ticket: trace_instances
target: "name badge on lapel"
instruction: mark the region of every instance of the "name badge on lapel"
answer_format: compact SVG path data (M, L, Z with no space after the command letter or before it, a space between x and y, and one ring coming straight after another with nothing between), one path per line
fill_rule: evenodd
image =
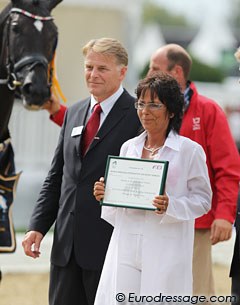
M71 136L72 137L78 136L82 134L82 129L83 131L84 126L79 126L75 127L72 129Z

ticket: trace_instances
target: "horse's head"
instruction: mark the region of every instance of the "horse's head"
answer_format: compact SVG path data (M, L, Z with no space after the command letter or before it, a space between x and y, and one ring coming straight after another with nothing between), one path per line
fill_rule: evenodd
M58 33L51 14L52 9L63 0L51 0L47 1L35 0L12 0L12 6L5 31L6 39L6 60L8 72L8 85L11 90L19 89L24 105L30 108L36 109L41 107L50 97L51 91L52 71L51 67L57 43Z

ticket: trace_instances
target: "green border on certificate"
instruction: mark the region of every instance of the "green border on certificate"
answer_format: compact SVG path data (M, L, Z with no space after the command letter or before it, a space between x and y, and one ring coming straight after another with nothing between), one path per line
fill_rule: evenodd
M157 209L152 205L153 198L158 194L163 194L165 187L169 161L142 159L123 157L118 157L109 155L108 157L105 174L105 194L103 199L100 203L101 205L131 208L149 210L153 210Z

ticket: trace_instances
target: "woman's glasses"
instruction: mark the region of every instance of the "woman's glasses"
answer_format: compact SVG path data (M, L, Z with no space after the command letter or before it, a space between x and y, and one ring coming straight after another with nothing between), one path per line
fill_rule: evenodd
M153 110L152 111L161 109L164 105L163 103L156 103L150 102L152 103L135 102L135 108L138 110L142 110L147 107L149 110Z

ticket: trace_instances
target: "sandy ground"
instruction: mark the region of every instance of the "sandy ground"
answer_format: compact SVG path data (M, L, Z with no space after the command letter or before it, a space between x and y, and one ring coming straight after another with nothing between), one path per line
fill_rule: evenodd
M40 273L36 274L26 273L9 273L4 275L2 282L0 286L0 305L48 305L47 297L48 289L48 284L49 278L47 273ZM216 295L230 295L230 280L228 276L229 271L229 267L223 266L224 265L214 264L214 272L216 288Z
M17 233L17 248L16 253L12 254L1 255L0 262L1 270L4 272L3 279L0 285L0 305L48 305L48 285L49 281L48 272L49 268L50 252L52 241L52 234L46 236L41 246L41 257L37 260L32 260L25 256L21 246L23 235ZM214 267L214 273L216 288L216 296L226 295L226 296L230 295L230 289L231 283L228 276L230 263L232 258L233 248L235 238L233 233L233 238L226 242L219 243L212 248Z

